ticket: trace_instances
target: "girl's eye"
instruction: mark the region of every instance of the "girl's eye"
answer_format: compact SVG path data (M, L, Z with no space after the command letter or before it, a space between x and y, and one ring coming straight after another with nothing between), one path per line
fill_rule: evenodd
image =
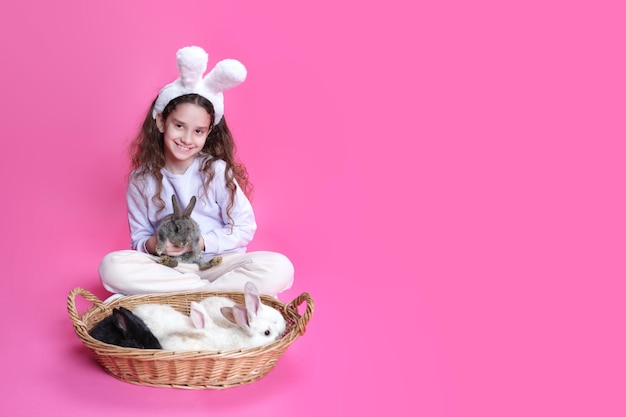
M182 128L182 125L180 124L175 124L175 127L178 128Z
M196 130L196 133L199 135L204 135L204 130Z

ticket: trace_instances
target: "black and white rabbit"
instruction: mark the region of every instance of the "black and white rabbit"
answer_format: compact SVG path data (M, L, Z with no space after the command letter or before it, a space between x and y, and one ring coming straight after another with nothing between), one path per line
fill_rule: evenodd
M156 248L156 253L161 256L157 262L170 267L176 267L179 262L186 263L194 263L198 264L200 270L205 270L220 264L223 258L219 256L205 262L202 260L202 251L199 245L199 240L201 236L200 228L197 222L190 217L195 205L197 197L193 196L184 211L181 210L175 195L172 196L173 213L168 215L163 218L157 230L158 238ZM174 245L180 248L191 246L192 250L179 256L162 255L168 240Z
M105 343L119 346L144 349L162 349L159 341L140 318L124 307L121 307L112 309L112 314L97 323L89 332L91 336Z

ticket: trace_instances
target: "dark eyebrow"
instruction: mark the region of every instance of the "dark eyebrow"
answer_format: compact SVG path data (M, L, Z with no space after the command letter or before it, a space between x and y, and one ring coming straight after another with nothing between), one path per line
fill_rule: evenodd
M186 126L188 125L186 123L179 120L175 118L173 118L172 121L172 123L179 124ZM207 126L204 126L200 127L196 127L195 129L197 130L202 129L207 130L210 128Z

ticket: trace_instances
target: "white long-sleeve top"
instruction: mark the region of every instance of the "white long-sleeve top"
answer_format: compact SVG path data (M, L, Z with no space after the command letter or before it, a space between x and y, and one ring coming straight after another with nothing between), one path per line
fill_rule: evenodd
M155 232L162 218L173 212L171 198L172 194L176 195L182 211L187 206L192 196L196 196L197 201L191 216L200 226L205 246L204 253L211 257L221 254L245 252L247 244L252 240L257 226L251 204L238 185L234 204L230 214L232 221L228 218L226 210L230 202L230 192L225 185L224 173L226 165L224 161L218 159L212 163L215 173L206 193L203 182L205 175L199 171L203 159L207 155L199 155L184 174L172 174L163 168L162 192L161 197L167 206L157 214L158 209L151 200L156 190L156 179L149 177L138 178L135 171L130 176L127 191L128 216L132 249L146 253L145 243Z

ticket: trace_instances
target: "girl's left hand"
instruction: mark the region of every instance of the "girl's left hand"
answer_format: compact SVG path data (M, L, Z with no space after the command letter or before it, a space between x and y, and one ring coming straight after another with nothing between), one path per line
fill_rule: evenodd
M187 252L194 250L190 245L181 248L173 244L168 240L162 254L170 256L180 256ZM155 255L155 251L157 239L156 234L155 234L146 242L145 246L148 253ZM205 247L204 240L201 236L199 239L199 246L202 251Z
M186 246L181 248L173 244L168 240L166 244L165 248L163 252L165 255L172 256L180 256L187 252L193 251L191 245Z
M191 245L186 246L181 248L173 244L168 240L166 243L166 246L163 253L169 256L180 256L187 252L194 251ZM204 250L204 240L201 236L199 239L199 246L201 250Z

